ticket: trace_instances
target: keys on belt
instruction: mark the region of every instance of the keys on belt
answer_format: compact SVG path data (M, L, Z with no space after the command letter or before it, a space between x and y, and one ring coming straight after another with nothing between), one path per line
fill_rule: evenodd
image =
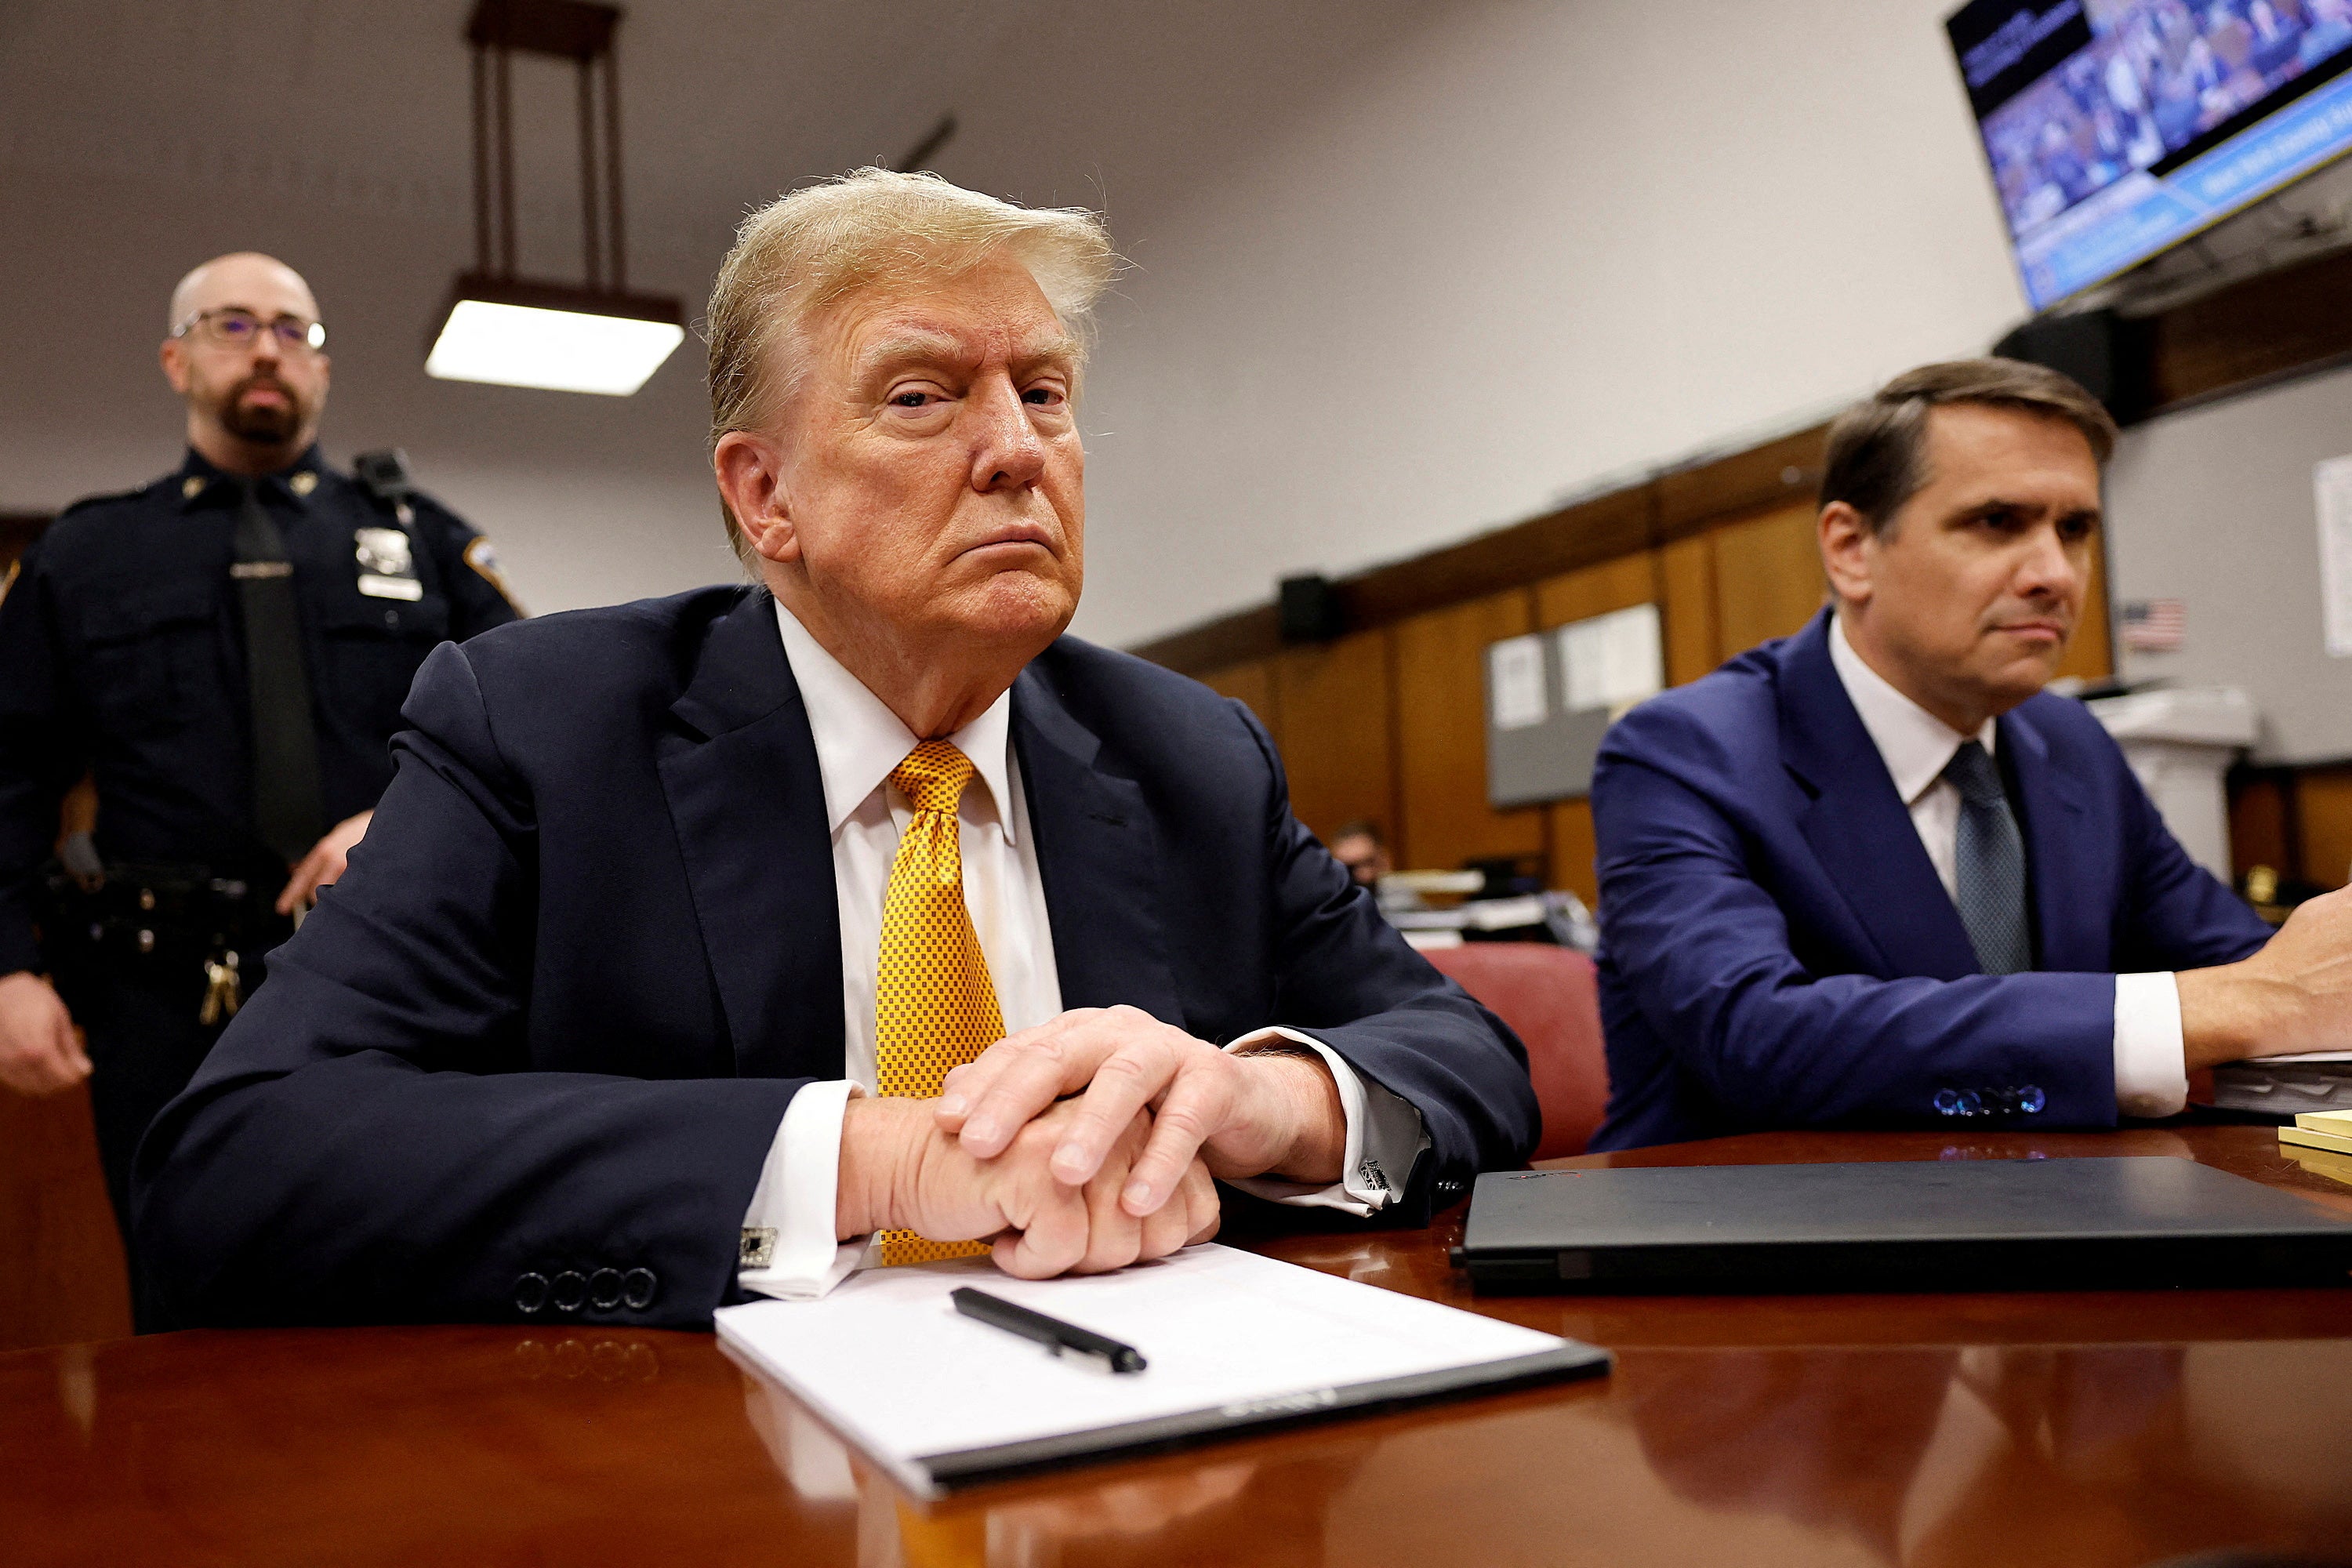
M47 921L55 960L110 965L133 964L173 986L201 973L204 986L196 1004L199 1025L215 1027L234 1016L245 1001L244 955L257 956L283 940L292 927L275 913L261 889L243 879L216 877L198 868L116 865L95 881L75 874L51 878L54 916Z
M241 1004L241 984L238 952L228 950L205 962L206 989L199 1009L198 1021L201 1026L211 1026L235 1016Z

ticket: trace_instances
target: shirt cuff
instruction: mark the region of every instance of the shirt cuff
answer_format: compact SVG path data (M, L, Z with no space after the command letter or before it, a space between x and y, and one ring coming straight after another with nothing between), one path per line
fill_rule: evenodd
M2177 978L2170 972L2116 975L2114 1011L2114 1062L2117 1110L2125 1117L2152 1119L2179 1114L2187 1105L2185 1054Z
M1223 1049L1242 1055L1280 1040L1314 1050L1331 1073L1341 1102L1346 1129L1341 1181L1320 1187L1265 1177L1234 1180L1227 1184L1255 1196L1292 1206L1333 1208L1365 1218L1396 1200L1420 1155L1431 1143L1420 1113L1412 1104L1376 1082L1366 1081L1335 1052L1318 1039L1276 1026L1230 1042Z
M742 1289L791 1301L820 1299L863 1263L868 1238L838 1243L835 1234L843 1120L847 1100L864 1091L846 1079L812 1083L798 1091L788 1104L743 1220L739 1283Z

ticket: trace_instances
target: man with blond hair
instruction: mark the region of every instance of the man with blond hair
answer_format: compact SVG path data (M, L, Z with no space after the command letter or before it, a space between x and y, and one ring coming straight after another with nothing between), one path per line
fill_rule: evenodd
M1533 1146L1538 1119L1521 1051L1507 1029L1415 956L1290 814L1279 761L1246 710L1158 668L1063 637L1083 578L1083 453L1075 415L1090 308L1115 265L1106 233L1085 213L1024 210L924 177L869 170L782 198L745 223L709 304L714 472L730 537L758 584L552 617L436 652L410 697L395 780L346 879L273 964L273 975L142 1150L142 1226L173 1307L189 1322L515 1318L698 1326L743 1291L812 1296L858 1267L984 1251L1021 1276L1108 1268L1165 1254L1216 1227L1221 1179L1272 1201L1359 1215L1417 1213Z
M164 378L185 405L185 457L176 471L134 490L76 502L0 584L0 1086L41 1095L89 1080L100 1151L115 1207L128 1232L128 1177L135 1144L151 1118L184 1085L299 911L338 878L392 772L388 747L410 679L436 643L514 620L484 539L429 497L361 481L327 465L317 443L331 369L318 306L303 278L276 258L247 251L215 258L189 272L173 291L160 357ZM96 784L95 836L52 900L40 874L58 837L60 796L87 773Z

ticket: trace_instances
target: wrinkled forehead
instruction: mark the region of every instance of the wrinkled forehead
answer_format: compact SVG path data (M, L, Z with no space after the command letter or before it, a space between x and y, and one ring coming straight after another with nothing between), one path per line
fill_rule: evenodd
M808 367L818 374L856 383L898 369L933 367L971 372L994 366L1021 370L1051 365L1075 374L1081 353L1028 268L1007 257L958 271L881 281L856 289L817 311L806 325L800 346Z
M192 271L174 292L171 311L173 326L200 312L241 308L268 319L289 314L308 320L318 320L318 306L303 279L285 265L265 258L238 256L221 258Z

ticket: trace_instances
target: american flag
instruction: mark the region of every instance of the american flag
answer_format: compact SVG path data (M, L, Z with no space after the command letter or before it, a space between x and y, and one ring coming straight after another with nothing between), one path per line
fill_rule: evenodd
M2185 601L2176 597L2125 603L2122 606L2122 635L2126 648L2132 652L2157 653L2178 651L2182 645L2185 630Z

